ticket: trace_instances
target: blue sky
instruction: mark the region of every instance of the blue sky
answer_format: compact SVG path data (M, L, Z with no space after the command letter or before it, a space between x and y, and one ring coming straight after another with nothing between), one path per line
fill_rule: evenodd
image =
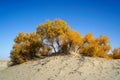
M94 37L99 37L100 33L101 34L108 36L110 40L110 43L112 47L112 49L116 47L120 47L120 1L118 0L0 0L0 59L4 60L9 59L9 55L12 48L13 43L14 44L13 40L18 33L21 32L26 32L24 33L36 31L36 29L37 25L43 23L47 20L49 19L52 20L59 18L67 22L69 26L73 29L77 31L83 36L87 33L91 32L92 34L93 32Z

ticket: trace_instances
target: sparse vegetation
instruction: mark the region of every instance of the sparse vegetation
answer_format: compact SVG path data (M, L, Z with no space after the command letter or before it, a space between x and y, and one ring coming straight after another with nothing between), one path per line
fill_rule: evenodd
M11 62L12 60L13 64L20 64L25 62L36 58L41 58L39 57L49 55L54 53L55 54L61 53L65 54L69 54L70 51L73 51L79 54L83 54L85 56L93 56L105 58L109 59L111 58L116 59L120 59L120 49L114 49L112 54L108 54L108 53L111 48L110 46L108 37L102 35L101 34L99 38L93 38L92 32L85 35L86 36L82 38L82 37L79 33L75 31L70 29L70 28L67 24L67 23L61 20L58 19L53 21L48 20L43 24L38 25L36 32L28 33L25 34L22 32L19 33L14 40L15 44L14 43L13 48L10 54Z

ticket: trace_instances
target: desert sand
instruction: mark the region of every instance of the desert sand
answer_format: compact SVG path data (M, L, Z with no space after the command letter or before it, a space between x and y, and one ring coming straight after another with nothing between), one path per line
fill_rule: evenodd
M0 60L0 71L6 69L8 66L7 67L8 61L6 61Z
M2 63L0 66L1 69L2 64L3 64L5 68L0 71L0 80L120 80L120 60L107 60L102 58L90 57L75 56L71 55L66 55L68 56L56 56L48 57L44 59L39 60L31 61L18 65L6 68L5 64Z

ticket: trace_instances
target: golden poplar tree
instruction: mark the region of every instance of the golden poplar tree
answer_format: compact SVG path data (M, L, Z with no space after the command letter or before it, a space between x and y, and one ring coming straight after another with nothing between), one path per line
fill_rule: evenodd
M12 62L15 64L19 64L27 61L36 58L34 57L38 57L36 56L41 53L38 52L40 47L42 47L42 45L39 37L37 33L36 35L36 32L31 33L23 34L25 33L19 33L18 36L16 36L15 40L14 38L15 44L13 45L13 49L12 49L10 57Z
M61 35L59 38L61 42L60 49L61 47L61 52L64 53L69 53L69 51L71 51L78 52L80 47L81 47L83 43L82 38L82 36L77 32L73 30L68 30L70 31L66 32L66 34Z
M112 52L111 57L114 59L120 59L120 48L115 48Z
M88 35L87 33L83 39L84 43L81 49L80 48L80 52L84 55L89 56L95 56L104 58L108 58L109 60L109 57L107 53L110 49L109 41L107 37L102 35L100 35L100 38L93 38L92 34L90 33L88 33Z
M38 35L41 37L43 44L45 44L49 46L49 47L53 47L52 48L56 54L58 52L60 48L61 42L59 38L61 35L66 34L67 31L69 31L69 26L63 21L58 19L53 21L48 20L43 24L38 25L37 30Z

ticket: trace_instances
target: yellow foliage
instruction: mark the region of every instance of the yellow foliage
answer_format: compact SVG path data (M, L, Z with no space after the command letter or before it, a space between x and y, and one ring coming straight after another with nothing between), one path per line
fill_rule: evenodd
M81 35L77 32L73 30L70 30L64 34L60 35L59 37L61 44L60 43L61 51L64 53L69 53L70 50L71 52L71 50L76 52L81 46L82 46L83 42Z
M107 36L100 35L100 37L98 38L93 38L93 37L92 33L87 33L82 39L82 37L79 33L75 31L70 29L66 22L59 19L52 21L48 20L43 24L38 25L36 32L29 33L25 34L22 32L21 32L16 36L14 40L15 44L13 45L13 49L12 49L10 57L12 62L15 64L18 64L23 63L32 59L34 59L41 56L42 55L46 55L53 52L54 53L64 53L66 54L70 52L68 51L74 51L82 54L86 56L93 56L105 58L110 59L108 58L120 59L120 49L114 49L112 54L108 54L108 53L111 48L109 44L109 40Z
M76 47L78 47L78 48L82 46L83 42L81 35L77 32L73 30L72 30L68 32L67 35L69 41L70 47L73 51Z
M100 45L104 44L102 45L107 45L109 42L109 40L107 36L100 35L99 42Z
M111 56L112 56L113 59L120 59L120 48L115 48L112 52Z
M50 46L48 47L52 47L53 50L54 48L54 52L57 53L57 51L55 47L55 43L57 45L60 50L61 43L62 45L60 38L61 35L66 34L66 32L70 31L69 30L69 26L63 21L58 19L53 21L47 20L44 24L38 25L37 30L38 35L41 37L43 44L46 44Z
M24 39L24 34L25 33L21 32L17 35L19 36L16 36L15 40L14 38L14 42L19 43L23 41Z
M91 33L90 33L86 34L86 35L83 39L84 43L82 48L80 49L80 53L87 56L93 56L105 58L109 59L109 55L107 53L111 48L109 44L109 41L107 37L102 35L101 34L100 38L95 38L97 39L93 38L93 37Z
M84 43L92 43L94 40L92 33L87 33L83 39Z
M13 51L12 49L10 57L11 59L14 63L15 64L19 64L27 61L31 59L34 59L38 53L36 53L40 50L39 49L42 45L42 44L39 38L38 33L37 35L34 31L33 33L27 33L26 35L23 33L19 33L17 37L16 35L15 42L16 42L13 46Z

